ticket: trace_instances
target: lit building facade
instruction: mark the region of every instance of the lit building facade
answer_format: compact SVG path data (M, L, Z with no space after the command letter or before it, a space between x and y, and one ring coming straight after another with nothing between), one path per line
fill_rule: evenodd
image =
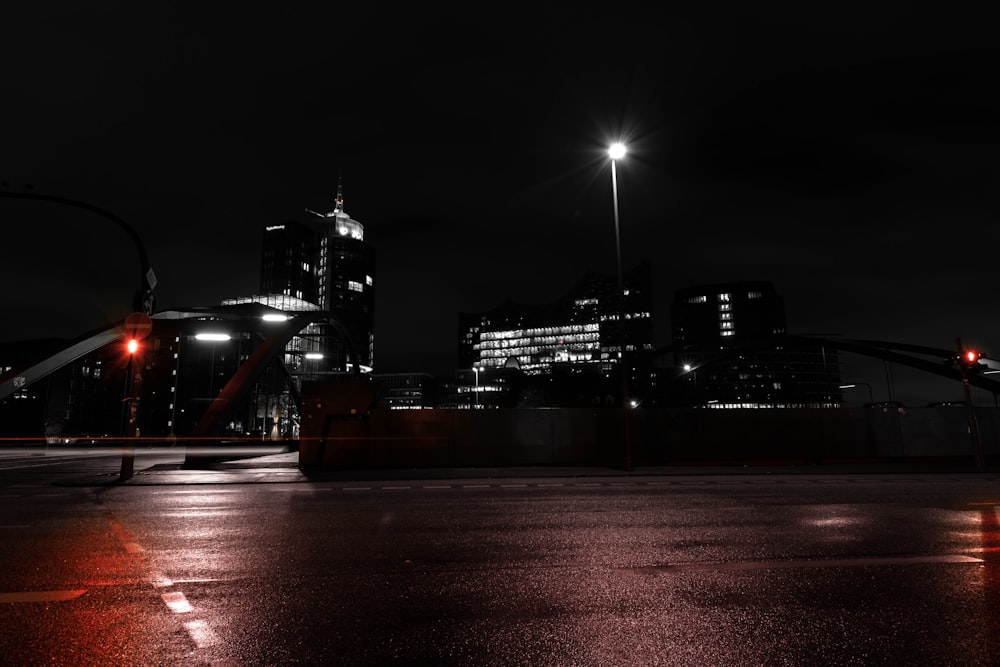
M483 379L494 376L499 369L518 369L527 376L549 376L561 372L610 374L617 371L620 355L619 302L617 277L587 275L571 293L551 303L540 306L525 306L508 302L486 312L459 314L459 341L458 360L460 369L482 368ZM623 275L624 319L624 337L627 360L637 388L641 386L653 347L653 327L651 313L651 277L648 263L644 263ZM478 391L482 394L489 393L491 386L481 382Z
M371 371L374 366L374 303L375 250L364 238L364 226L345 212L342 191L339 186L334 210L327 213L308 212L313 216L306 222L295 221L266 226L263 232L260 287L262 295L293 298L310 305L309 309L329 311L334 319L341 324L350 338L363 370ZM311 342L296 343L302 348L323 356L322 372L334 373L347 371L350 361L347 347L339 331L333 325L319 324L313 330L303 333ZM249 297L259 303L262 297Z
M684 371L684 401L690 405L720 408L815 407L839 407L841 403L839 360L838 351L820 346L787 345L784 301L770 282L738 282L691 287L677 291L671 309L673 347L677 366Z

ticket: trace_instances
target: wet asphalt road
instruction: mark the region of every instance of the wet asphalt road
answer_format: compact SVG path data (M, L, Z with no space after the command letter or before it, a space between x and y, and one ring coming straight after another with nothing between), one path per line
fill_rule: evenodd
M220 477L184 471L149 472L130 485L97 484L101 467L117 470L116 461L0 459L0 665L987 665L1000 663L1000 474L891 474L560 477L263 482L263 478Z

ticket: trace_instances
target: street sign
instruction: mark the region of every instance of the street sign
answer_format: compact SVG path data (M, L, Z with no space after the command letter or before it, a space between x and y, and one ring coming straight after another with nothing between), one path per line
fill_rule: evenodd
M152 329L153 324L152 320L147 314L140 312L134 312L126 318L123 327L128 337L140 340L148 336Z

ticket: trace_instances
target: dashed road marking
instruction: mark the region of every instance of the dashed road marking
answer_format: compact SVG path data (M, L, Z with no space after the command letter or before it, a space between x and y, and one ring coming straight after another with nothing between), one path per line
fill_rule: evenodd
M200 620L185 622L184 626L191 638L199 649L219 644L220 640L216 634L211 629L207 622Z
M195 610L187 600L184 594L179 592L169 592L161 594L161 597L170 610L176 613L189 613Z

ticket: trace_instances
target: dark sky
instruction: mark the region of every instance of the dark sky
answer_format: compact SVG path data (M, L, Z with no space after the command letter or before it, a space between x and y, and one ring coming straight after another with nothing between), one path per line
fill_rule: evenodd
M210 305L258 290L261 226L300 216L305 208L329 210L342 173L346 211L362 222L377 253L377 370L445 372L454 366L457 311L488 310L505 299L540 304L566 293L587 270L614 272L614 241L607 143L622 137L631 151L618 167L624 263L653 262L657 343L669 343L669 304L676 288L730 280L771 280L785 297L790 330L952 347L958 335L1000 358L996 247L1000 150L1000 55L993 25L970 8L947 4L926 15L905 3L725 5L641 11L613 4L600 11L559 4L467 4L468 10L358 3L366 8L279 2L242 9L123 2L89 6L25 3L6 11L0 47L4 65L0 178L10 190L82 199L126 219L145 240L157 278L158 306ZM134 252L122 232L90 214L49 204L1 199L4 341L43 335L75 335L128 312L138 270Z

